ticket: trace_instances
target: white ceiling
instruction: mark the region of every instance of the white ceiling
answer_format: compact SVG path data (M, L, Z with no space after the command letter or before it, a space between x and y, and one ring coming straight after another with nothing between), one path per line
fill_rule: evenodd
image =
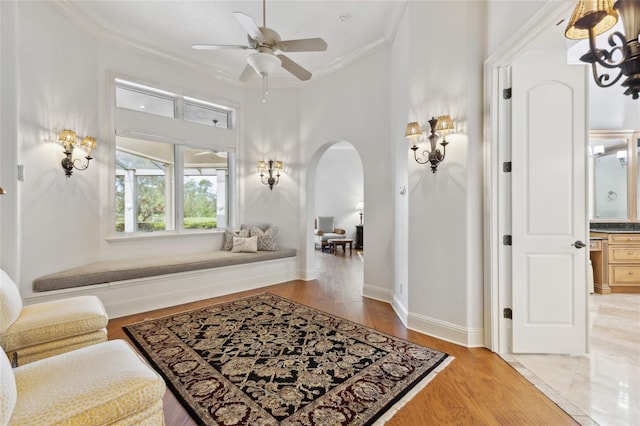
M256 1L94 1L70 0L57 3L68 15L87 27L92 27L100 37L113 39L132 44L210 69L215 74L224 79L237 81L246 64L246 58L253 50L232 50L198 51L191 48L191 44L218 44L247 45L247 35L232 13L237 10L252 17L258 26L262 26L262 1ZM392 41L406 3L400 0L380 1L318 1L300 0L294 1L268 0L266 4L266 23L268 27L277 31L283 40L320 37L328 43L327 52L286 53L289 57L310 71L317 77L340 68L363 55L387 45ZM295 77L283 70L278 70L271 78L294 81ZM341 23L340 16L348 18Z

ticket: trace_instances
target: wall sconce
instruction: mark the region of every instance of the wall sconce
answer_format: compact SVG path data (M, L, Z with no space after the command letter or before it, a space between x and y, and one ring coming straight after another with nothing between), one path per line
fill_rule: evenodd
M80 145L84 148L87 154L85 158L87 161L84 166L80 166L82 160L78 159L72 159L72 154L77 143L77 137L75 132L71 130L66 129L60 132L58 140L60 143L64 145L64 150L65 158L62 159L61 164L67 177L71 176L74 168L81 171L87 169L90 161L93 157L91 157L91 151L97 148L96 138L89 136L85 136L82 140Z
M280 173L284 168L283 162L281 161L268 160L267 162L260 160L257 164L257 169L260 174L261 182L266 185L269 185L270 190L279 183ZM268 172L268 177L269 178L265 179L265 172ZM274 175L274 170L275 172L275 178Z
M589 39L589 51L580 58L581 61L591 65L594 81L600 87L610 87L618 82L623 75L627 77L621 85L627 88L623 94L631 95L633 99L638 99L640 90L640 56L638 52L640 45L638 38L640 30L640 1L618 0L613 6L613 0L580 0L572 14L565 32L565 37L569 39ZM612 33L608 38L608 42L611 47L609 51L597 48L595 43L596 37L612 28L618 21L618 14L621 18L628 39L621 33L617 31ZM618 74L613 80L607 72L599 76L596 64L606 69L619 69Z
M431 133L428 137L431 150L424 150L421 157L416 156L419 148L415 141L423 134L420 125L416 122L408 123L404 137L412 139L412 145L410 148L414 153L414 158L417 163L422 164L430 163L431 171L435 173L439 164L445 159L446 151L446 146L449 142L445 141L446 133L454 130L453 122L449 115L441 116L437 119L433 118L429 121ZM440 132L442 136L442 141L440 144L443 148L442 152L436 148L436 144L439 137L436 132Z
M364 224L363 223L363 216L364 202L358 202L356 208L359 212L360 220L360 225Z

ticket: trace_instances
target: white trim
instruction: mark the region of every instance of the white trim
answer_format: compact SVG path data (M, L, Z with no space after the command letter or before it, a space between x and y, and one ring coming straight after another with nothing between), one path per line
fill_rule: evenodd
M408 323L407 328L418 332L432 336L436 338L467 347L484 347L484 335L483 328L474 328L464 327L419 314L409 313L408 318Z
M391 290L374 286L370 286L365 284L363 286L363 296L372 299L382 301L387 303L392 304L393 298L393 293Z
M81 295L97 295L101 300L110 318L115 318L229 294L260 288L266 286L299 279L300 273L297 269L297 257L280 259L194 271L128 280L75 288L38 293L25 297L25 305Z
M406 306L402 304L401 300L394 293L393 299L392 306L397 315L405 327L407 327L408 323L408 316L409 314Z

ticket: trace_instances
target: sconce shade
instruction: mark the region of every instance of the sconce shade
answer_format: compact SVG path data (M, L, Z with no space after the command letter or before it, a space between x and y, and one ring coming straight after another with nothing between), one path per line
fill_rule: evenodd
M407 124L407 125L405 133L405 137L409 138L412 137L416 137L422 134L422 132L420 126L417 122L411 122Z
M363 211L364 207L364 202L358 202L356 208L357 210L362 211Z
M75 145L77 141L77 137L75 132L71 130L66 129L62 131L61 131L58 139L60 143L64 144L66 150L69 150L70 146L71 146Z
M436 131L439 131L445 134L450 131L453 131L454 129L453 123L451 118L449 115L439 116L436 126Z
M92 150L97 148L97 142L95 137L90 136L86 136L82 139L81 146L85 148L88 156L90 156Z
M618 22L618 14L613 5L613 0L580 0L575 8L565 31L565 36L570 39L585 39L589 38L589 30L592 28L596 36L612 28Z
M281 65L281 61L278 57L273 54L261 52L257 52L250 55L247 59L247 61L252 68L259 74L264 77L270 76L275 70L275 69Z
M274 169L281 171L284 169L284 165L282 161L275 161Z
M266 162L261 160L262 161L258 161L257 166L257 170L260 172L264 172L266 169Z

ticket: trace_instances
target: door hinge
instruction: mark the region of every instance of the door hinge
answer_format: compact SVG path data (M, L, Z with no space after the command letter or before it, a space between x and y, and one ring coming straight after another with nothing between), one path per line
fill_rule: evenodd
M510 161L506 161L508 162L503 162L503 172L508 173L510 173L512 170L512 162Z
M507 100L512 98L512 88L505 88L507 89L503 89L503 99Z
M503 235L503 245L507 246L511 246L512 244L512 236L510 235Z
M504 308L503 311L503 317L507 319L512 319L512 309L510 308Z

